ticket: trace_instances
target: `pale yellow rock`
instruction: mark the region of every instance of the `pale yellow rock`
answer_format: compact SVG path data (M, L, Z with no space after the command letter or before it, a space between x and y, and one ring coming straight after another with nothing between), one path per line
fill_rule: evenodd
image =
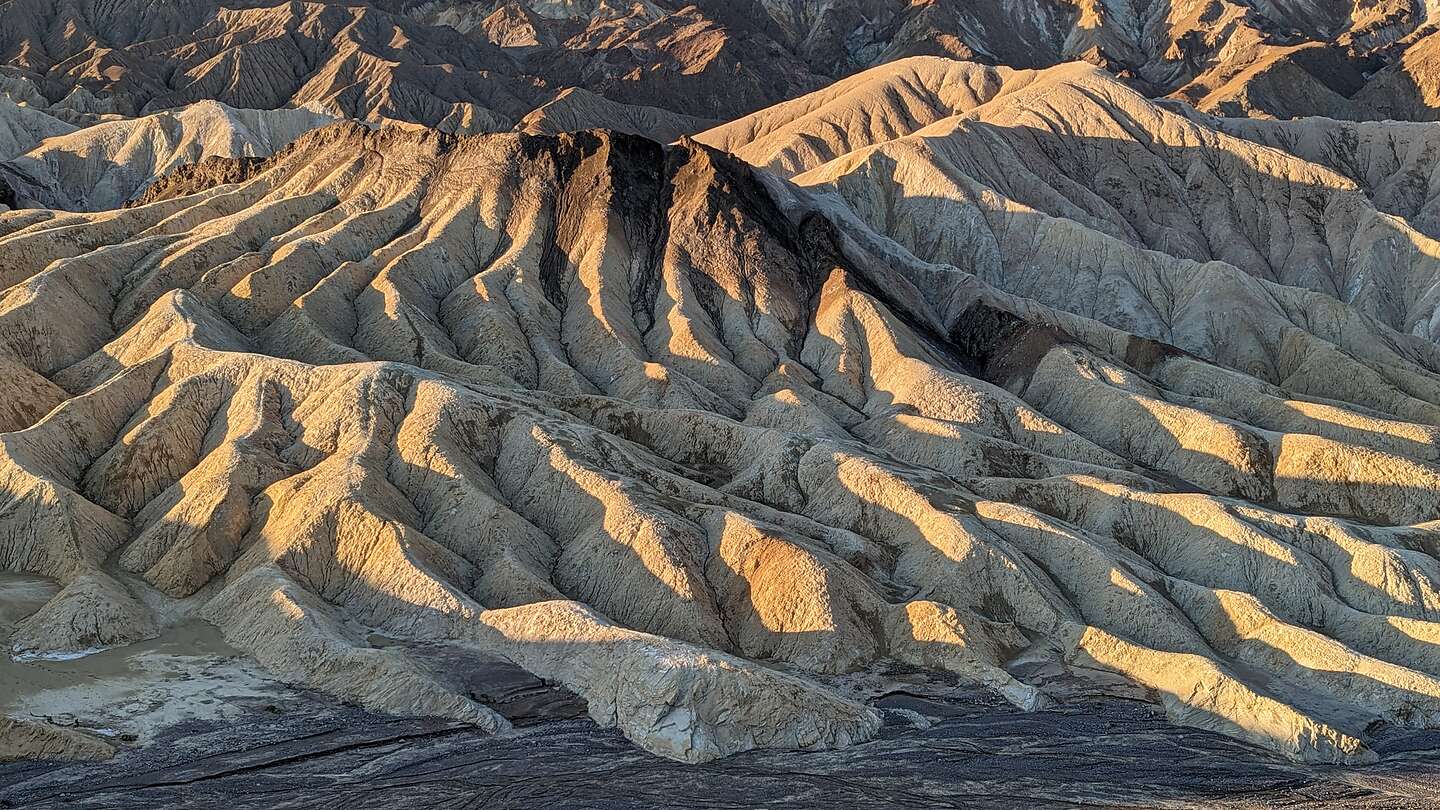
M1156 253L1136 225L1068 183L1049 214L958 172L929 129L839 156L794 185L692 142L668 147L620 134L446 136L413 128L340 124L315 131L239 176L214 163L155 182L144 206L93 214L0 212L0 374L35 399L0 407L0 570L55 579L55 596L19 624L11 648L39 655L129 643L157 632L184 603L278 677L377 711L444 717L502 733L508 723L405 650L408 643L443 643L502 657L583 697L593 718L657 755L697 763L755 748L815 749L870 740L883 720L837 677L901 666L936 670L1029 710L1054 699L1005 669L1020 650L1058 650L1072 666L1109 669L1149 689L1171 717L1313 763L1366 762L1375 721L1428 728L1440 723L1440 572L1434 522L1439 516L1440 349L1363 308L1383 304L1263 281L1237 265ZM977 122L1010 95L1063 100L1098 84L1085 69L1019 78L955 66ZM1427 244L1390 222L1410 269L1419 274ZM1177 139L1193 134L1155 110L1126 108ZM1251 144L1250 168L1288 160ZM1363 193L1339 182L1335 205L1358 205ZM1112 111L1130 97L1105 84ZM883 132L856 124L846 140Z
M333 122L336 117L303 109L273 110L241 110L208 100L175 111L101 123L77 130L67 126L19 149L5 149L0 137L0 179L6 180L23 205L74 210L101 210L119 207L136 196L154 178L209 157L266 157L308 131ZM13 116L0 114L0 120L13 120Z

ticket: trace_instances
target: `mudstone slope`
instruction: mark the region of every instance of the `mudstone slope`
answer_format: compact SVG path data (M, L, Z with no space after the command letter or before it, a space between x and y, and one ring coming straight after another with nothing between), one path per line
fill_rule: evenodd
M267 156L305 132L336 120L331 116L304 109L235 110L217 102L203 101L183 108L130 119L111 120L81 128L67 127L37 140L30 138L8 150L0 149L0 182L9 187L13 207L90 211L118 208L140 196L152 180L208 158L258 158Z
M693 763L753 748L840 747L875 735L882 715L846 689L844 674L891 666L941 672L1029 709L1053 699L1006 668L1017 656L1115 672L1144 688L1174 721L1222 732L1305 762L1366 763L1376 728L1440 724L1440 350L1435 346L1434 249L1412 197L1387 196L1368 138L1344 136L1345 154L1303 146L1330 130L1245 128L1159 105L1090 67L1021 72L924 58L902 62L670 146L618 132L458 134L344 122L309 132L268 158L215 156L152 183L130 208L89 213L28 209L0 213L0 385L13 394L0 401L0 570L52 578L60 590L8 639L14 655L58 655L129 643L191 616L206 619L277 676L379 711L445 717L501 732L507 721L407 652L407 644L440 641L500 656L583 697L591 716L654 753ZM29 723L7 734L36 751L94 757L105 744L76 731Z

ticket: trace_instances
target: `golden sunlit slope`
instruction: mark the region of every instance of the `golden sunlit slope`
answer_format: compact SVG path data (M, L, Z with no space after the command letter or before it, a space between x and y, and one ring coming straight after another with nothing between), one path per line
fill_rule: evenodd
M1037 72L1011 73L941 60L907 60L853 77L856 94L832 99L818 93L755 114L696 137L732 150L749 161L794 175L800 184L834 186L880 232L897 237L923 258L972 269L992 284L1019 255L1003 242L1013 238L1029 240L1022 248L1068 274L1077 264L1134 278L1134 267L1166 266L1165 274L1190 281L1219 263L1260 279L1324 293L1402 332L1430 338L1440 335L1440 244L1395 213L1423 212L1424 200L1400 203L1393 192L1377 198L1368 175L1363 184L1342 173L1400 138L1413 138L1414 126L1396 125L1391 135L1376 123L1365 147L1355 137L1332 145L1336 159L1324 159L1314 147L1285 151L1284 144L1323 141L1339 123L1321 119L1274 124L1283 137L1246 139L1241 130L1265 126L1182 115L1141 96L1097 68L1077 63ZM953 87L950 74L967 69L982 77L986 93L968 95L922 126L902 105L887 106L896 85L929 88ZM1169 310L1184 302L1171 300L1116 326L1133 331L1146 319L1163 323L1145 334L1172 342ZM1026 235L1032 227L1050 228L1057 220L1066 233L1042 245ZM874 116L862 126L854 123L854 108ZM1413 183L1413 168L1393 183ZM1094 290L1069 298L1078 307ZM1100 307L1116 303L1116 296L1101 295ZM1411 159L1430 167L1422 151Z
M974 109L1020 89L1044 74L1038 71L1021 71L935 57L916 57L897 61L851 76L824 89L726 123L696 135L695 140L741 157L751 163L786 175L794 175L853 150L914 133L928 125Z
M881 714L829 676L889 665L940 671L1029 709L1052 699L1003 668L1021 650L1072 666L1109 669L1149 689L1170 717L1313 762L1368 762L1375 728L1440 723L1439 350L1325 295L1262 281L1227 264L1178 259L970 185L908 187L910 159L875 147L829 164L803 190L707 148L614 134L453 136L342 123L306 135L265 162L236 172L213 160L152 185L140 207L93 214L17 210L0 215L0 387L18 394L0 399L0 570L53 578L59 592L14 631L13 652L50 655L134 642L186 614L205 617L274 674L380 711L443 716L499 731L505 720L407 655L405 642L444 641L500 655L583 696L593 717L655 753L692 763L756 747L841 747L876 734ZM82 733L30 725L11 729L48 753L95 756Z

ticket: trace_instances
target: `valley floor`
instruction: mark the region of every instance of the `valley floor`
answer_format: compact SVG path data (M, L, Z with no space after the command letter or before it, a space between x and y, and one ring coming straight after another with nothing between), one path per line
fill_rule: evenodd
M1118 686L1063 677L1091 695L1066 701L1060 709L1025 713L1000 703L967 697L944 685L893 681L875 704L886 708L887 726L877 740L846 749L820 752L754 751L703 765L682 765L642 752L614 729L599 729L566 694L518 682L526 677L499 665L483 671L520 730L508 736L489 736L469 727L434 721L385 718L278 685L234 702L245 709L241 717L193 719L158 734L153 745L127 749L111 762L95 764L19 763L0 766L0 807L49 808L373 808L749 808L753 807L982 808L1151 807L1179 808L1430 808L1440 803L1440 732L1396 732L1375 741L1383 763L1366 768L1320 769L1284 762L1216 734L1173 726L1145 704L1101 692Z

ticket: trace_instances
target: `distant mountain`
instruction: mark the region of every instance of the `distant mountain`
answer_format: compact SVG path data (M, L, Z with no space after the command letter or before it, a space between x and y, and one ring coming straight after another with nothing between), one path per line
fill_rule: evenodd
M133 116L210 99L238 108L305 106L344 117L397 119L460 131L504 130L570 86L584 87L625 105L660 106L689 116L727 118L823 85L825 80L767 38L728 30L691 8L651 19L645 14L620 20L597 18L561 43L541 48L508 31L518 24L504 15L473 28L453 9L447 14L429 4L406 9L395 3L348 4L332 3L181 2L12 0L2 6L8 23L0 32L0 56L11 79L0 90L64 105L83 95L87 110ZM511 7L521 21L534 17Z
M392 118L463 132L507 130L569 88L581 88L618 104L664 110L695 118L727 120L822 87L855 72L907 56L936 55L1025 69L1084 59L1111 72L1145 95L1181 98L1202 111L1245 116L1434 119L1440 114L1435 24L1425 7L1406 0L1365 3L1268 3L1230 0L1142 3L1125 0L934 0L905 4L864 0L831 0L806 4L761 0L727 0L557 3L514 0L389 0L279 3L268 0L7 0L0 38L0 91L78 124L108 114L133 116L211 99L239 109L307 106L336 116L371 119Z
M620 104L581 88L572 88L562 92L524 117L517 125L517 129L533 133L552 134L598 128L640 135L665 143L710 128L719 122L710 119L687 116L660 108Z
M210 157L266 157L309 130L334 122L334 117L304 109L238 110L207 100L173 112L167 111L132 119L114 120L79 129L70 126L0 163L0 180L10 187L16 205L74 210L98 210L118 208L135 197L156 177Z

